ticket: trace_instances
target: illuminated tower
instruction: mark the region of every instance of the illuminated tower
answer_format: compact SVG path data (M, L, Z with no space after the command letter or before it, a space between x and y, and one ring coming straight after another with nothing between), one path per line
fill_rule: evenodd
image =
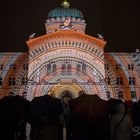
M104 47L106 43L103 39L93 37L85 34L86 24L82 12L74 8L69 8L70 4L66 1L64 1L61 8L56 8L50 11L47 19L45 24L46 30L46 35L41 36L36 38L32 38L27 41L29 48L29 66L28 75L29 81L27 87L27 98L30 100L36 96L40 96L46 94L51 94L56 97L61 98L66 91L69 93L72 98L78 97L80 91L84 91L84 93L89 94L98 94L101 98L105 99L107 98L105 93L109 90L108 89L104 81L105 77L104 62Z

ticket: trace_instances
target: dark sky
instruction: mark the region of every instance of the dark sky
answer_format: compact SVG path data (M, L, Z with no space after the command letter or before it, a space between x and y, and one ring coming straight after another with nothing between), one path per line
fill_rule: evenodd
M71 6L72 8L76 8L82 11L87 24L87 28L86 33L95 37L97 37L97 33L101 33L104 37L107 42L105 49L105 51L115 52L134 52L136 48L140 48L140 7L139 0L70 0ZM0 51L29 51L25 41L28 40L29 35L35 32L38 36L45 35L45 28L44 24L48 14L50 10L54 8L59 7L62 0L6 0L0 4L0 15L1 13L0 20Z

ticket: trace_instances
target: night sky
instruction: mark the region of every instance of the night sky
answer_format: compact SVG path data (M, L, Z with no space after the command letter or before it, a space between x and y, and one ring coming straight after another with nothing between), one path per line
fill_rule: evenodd
M105 49L105 51L114 52L135 52L135 48L140 48L140 7L139 0L70 0L71 8L76 8L80 10L83 14L87 24L86 34L88 34L92 36L97 37L97 33L102 34L107 42ZM50 10L60 6L62 0L6 0L0 4L0 15L1 13L0 20L0 51L13 51L15 52L28 51L28 48L26 44L26 40L28 40L30 34L35 33L37 37L45 34L45 26L44 24Z

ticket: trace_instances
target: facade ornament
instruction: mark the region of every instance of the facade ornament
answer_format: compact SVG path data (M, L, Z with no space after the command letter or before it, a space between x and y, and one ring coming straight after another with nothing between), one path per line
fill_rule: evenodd
M62 24L60 25L60 29L67 30L74 28L73 27L71 20L71 18L66 18Z
M70 5L70 3L66 0L64 0L61 4L62 7L63 5L64 9L68 9Z

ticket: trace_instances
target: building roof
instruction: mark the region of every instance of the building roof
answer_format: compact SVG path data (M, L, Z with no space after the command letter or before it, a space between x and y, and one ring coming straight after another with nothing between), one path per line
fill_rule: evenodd
M106 43L104 40L90 36L90 35L83 34L73 30L61 30L48 34L38 37L31 39L27 41L28 46L30 46L34 44L35 43L37 43L46 39L57 38L61 37L63 38L67 37L66 38L68 37L73 38L79 38L84 39L88 41L93 42L97 44L102 47L104 47Z

